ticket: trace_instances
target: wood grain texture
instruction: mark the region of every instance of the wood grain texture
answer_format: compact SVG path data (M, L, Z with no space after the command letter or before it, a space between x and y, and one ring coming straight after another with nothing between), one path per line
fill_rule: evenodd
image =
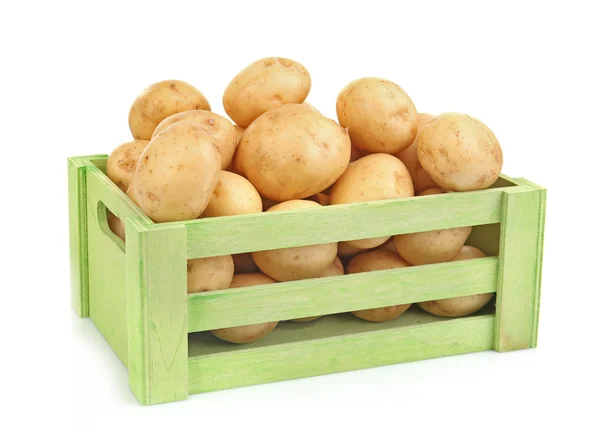
M494 337L494 315L485 315L412 326L377 330L377 324L369 324L375 327L371 332L333 336L260 348L246 349L194 357L189 359L189 390L190 394L339 372L486 350L492 349Z
M459 296L464 296L495 291L497 280L497 258L491 258L444 263L332 277L320 278L192 294L188 295L188 331L193 332L273 321L277 321L324 314L328 314Z
M497 308L496 333L494 348L498 351L509 351L537 346L537 332L539 313L539 306L546 192L544 189L521 185L522 191L505 193L503 201L503 213L500 242L498 287L497 288Z
M127 282L127 312L129 339L129 381L130 387L140 402L145 405L161 403L186 399L188 395L187 296L186 245L186 231L183 225L172 225L159 230L151 230L138 218L128 218L126 222Z

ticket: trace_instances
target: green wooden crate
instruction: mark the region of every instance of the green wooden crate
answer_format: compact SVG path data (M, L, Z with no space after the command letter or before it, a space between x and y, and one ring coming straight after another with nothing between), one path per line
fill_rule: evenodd
M190 394L485 350L505 351L536 347L546 190L526 180L503 176L488 190L334 206L321 208L154 224L105 175L107 155L72 158L68 159L72 286L72 306L80 317L90 317L128 369L130 387L141 403L147 405L186 399ZM485 258L382 271L241 288L187 295L186 290L186 259L467 226L476 226L468 242L491 256ZM492 292L497 291L496 303L473 316L461 318L442 318L424 313L415 306L395 320L384 323L367 323L343 312L376 307ZM318 315L331 315L309 324L281 323L273 333L252 345L230 345L205 332L212 329ZM106 221L107 208L126 223L126 244L111 232Z

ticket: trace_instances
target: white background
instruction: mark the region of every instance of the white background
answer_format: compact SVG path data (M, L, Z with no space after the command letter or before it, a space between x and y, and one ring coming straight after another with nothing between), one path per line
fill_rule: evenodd
M121 2L3 2L0 13L1 112L2 250L4 257L1 279L2 397L11 407L4 409L0 429L19 428L8 436L21 436L28 428L93 436L266 436L415 436L517 436L568 431L571 436L590 436L597 426L600 363L595 355L600 343L598 264L597 171L600 143L599 34L594 2L405 2L259 1ZM381 76L397 82L410 94L420 112L462 111L483 120L496 134L504 148L505 174L527 178L549 188L539 343L538 349L504 354L488 352L194 396L184 402L142 409L127 387L127 372L88 319L79 321L69 309L69 284L66 157L106 152L129 139L127 112L137 93L150 84L170 77L191 82L207 95L214 111L222 113L221 95L229 80L248 63L266 56L285 56L302 62L310 71L314 82L308 100L327 116L335 117L335 96L348 81L367 75Z

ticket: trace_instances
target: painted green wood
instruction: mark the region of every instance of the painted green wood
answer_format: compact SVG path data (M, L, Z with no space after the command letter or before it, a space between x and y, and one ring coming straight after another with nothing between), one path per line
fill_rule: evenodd
M388 329L377 329L377 324L370 324L374 329L370 332L340 335L259 348L254 348L192 357L189 361L189 394L326 374L452 355L481 351L492 349L494 338L494 315L484 315Z
M138 218L127 218L126 223L127 295L127 310L129 341L129 381L130 387L140 402L145 405L161 403L186 399L188 395L187 297L186 242L186 230L184 226L175 224L159 230L151 230Z
M474 246L489 256L497 256L499 253L500 229L500 224L489 224L473 227L471 234L465 244Z
M537 343L537 330L539 314L539 305L546 193L545 189L524 186L521 192L508 192L504 194L499 260L499 272L497 292L497 308L496 333L494 348L498 351L507 351L535 347Z
M496 291L498 262L495 257L488 258L363 273L334 277L321 278L192 294L188 295L188 330L192 332L272 321L277 321L323 314L328 314L430 300L492 292Z

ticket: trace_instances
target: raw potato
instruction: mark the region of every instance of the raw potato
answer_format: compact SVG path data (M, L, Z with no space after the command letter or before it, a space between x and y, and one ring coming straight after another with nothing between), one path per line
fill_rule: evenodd
M281 106L262 115L253 122L245 131L240 142L236 156L243 173L263 196L278 201L307 198L328 188L342 175L348 166L350 157L350 140L347 132L332 120L324 117L302 104Z
M338 255L343 258L348 257L350 257L362 252L366 251L367 250L356 248L354 247L345 242L339 242L338 245Z
M339 257L336 257L333 263L321 273L318 277L319 278L329 277L334 276L340 276L345 274L343 265ZM301 318L293 319L290 321L299 322L310 322L318 319L322 317L322 315L316 316Z
M238 125L234 125L234 127L236 134L236 146L238 145L241 138L245 130L246 129Z
M322 113L316 109L313 105L308 102L304 101L306 102L302 102L304 103L302 104L306 106L317 113L322 115Z
M123 192L127 192L133 178L137 163L142 152L148 143L146 140L136 140L119 145L110 155L107 161L107 177L116 184Z
M493 297L494 293L487 293L469 296L430 301L418 303L419 307L428 312L438 316L453 317L465 316L476 312L483 308ZM475 247L469 246L463 246L459 254L454 260L467 260L476 258L487 257L484 253Z
M252 257L252 253L241 253L232 255L234 263L234 270L235 274L241 274L254 273L259 271L259 270Z
M366 153L353 146L351 148L351 153L350 162L353 162L367 155Z
M204 212L204 217L210 217L227 216L262 212L263 207L260 195L248 180L243 177L231 172L221 171L219 174L218 181L208 204Z
M372 251L356 255L350 262L347 268L347 273L350 274L407 267L410 266L401 257L391 251L381 250ZM401 304L403 305L386 306L386 307L362 310L351 312L356 316L361 319L372 322L381 322L393 319L405 312L412 304Z
M347 170L336 182L331 190L330 205L344 204L380 200L414 196L414 191L410 175L405 165L397 158L388 154L376 153L364 157L350 164ZM391 236L381 236L383 237L370 238L346 242L350 245L360 249L367 249L374 248L384 243Z
M242 136L245 131L245 128L243 128L238 125L234 125L236 133L236 151L228 168L226 169L229 171L237 174L241 176L244 176L239 159L238 160L237 146L238 146Z
M400 159L406 166L411 176L416 194L430 188L437 188L438 186L420 164L417 155L417 136L411 145L406 149L396 154L396 157ZM417 124L419 132L423 126L433 119L435 116L428 114L423 114L419 113L417 116Z
M336 105L337 116L341 126L348 127L353 146L365 152L373 153L380 152L395 154L409 147L417 135L417 111L412 101L402 88L390 81L383 79L370 77L356 80L347 85L339 94Z
M262 202L263 206L263 211L267 211L271 208L278 204L278 202L264 197L261 197Z
M251 64L236 75L226 88L223 97L223 105L226 112L233 121L242 127L247 127L262 114L270 110L285 104L294 103L301 104L306 99L311 87L311 78L305 67L298 62L285 58L272 57L259 60Z
M290 281L317 277L327 268L332 264L336 256L337 250L337 243L327 243L323 244L261 251L253 253L253 259L261 271L278 281ZM278 204L267 211L270 212L310 208L324 208L316 202L305 200L293 200Z
M438 194L446 193L446 191L442 189L438 188L429 188L431 189L426 189L419 193L418 192L418 196L422 196Z
M156 138L166 128L176 123L183 121L193 121L199 123L203 130L214 139L214 144L221 156L221 168L226 169L231 163L237 144L237 133L232 123L224 117L210 111L200 110L193 110L175 114L163 120L156 128L152 136L152 139Z
M201 92L191 85L182 81L174 80L168 80L153 84L138 95L131 108L129 114L129 126L134 139L139 140L150 140L156 127L161 121L170 116L177 113L190 110L210 110L211 108L206 98Z
M139 160L133 182L136 191L135 200L140 208L155 222L163 222L194 219L198 218L204 211L216 186L221 165L221 158L211 136L205 133L198 123L191 121L183 121L166 128L163 133L148 144Z
M267 335L277 326L278 322L263 323L236 327L220 329L211 331L212 334L222 340L240 344L253 342ZM253 274L239 274L234 276L230 286L232 288L258 285L276 283L276 281L261 273L255 273Z
M107 210L107 222L110 230L122 240L125 241L125 227L123 222L115 215L111 212Z
M225 289L229 288L234 275L234 263L231 255L192 259L188 260L187 265L187 292L190 293L202 292Z
M492 131L480 121L464 114L456 113L443 113L424 126L418 136L417 143L417 152L419 161L425 170L440 187L452 191L467 191L484 189L490 187L499 177L503 162L503 154L499 143Z

